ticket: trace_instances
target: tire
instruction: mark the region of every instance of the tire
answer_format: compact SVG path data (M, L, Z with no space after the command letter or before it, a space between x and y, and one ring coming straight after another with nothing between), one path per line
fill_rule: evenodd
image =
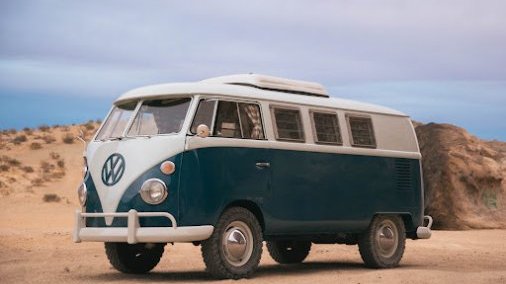
M112 266L119 271L124 273L137 274L147 273L155 267L159 262L164 251L165 243L152 243L148 244L142 243L137 244L117 243L105 243L106 254Z
M373 268L389 268L398 266L404 252L406 236L404 224L402 220L399 216L376 216L372 221L366 233L362 234L359 239L359 248L360 254L366 266Z
M308 255L311 248L311 242L307 241L271 241L267 243L267 247L270 254L273 259L277 262L281 264L288 264L301 263Z
M210 238L202 242L202 253L207 271L217 278L224 279L237 279L250 277L256 271L261 257L263 237L261 228L254 214L242 207L232 207L224 212L217 223L213 232Z

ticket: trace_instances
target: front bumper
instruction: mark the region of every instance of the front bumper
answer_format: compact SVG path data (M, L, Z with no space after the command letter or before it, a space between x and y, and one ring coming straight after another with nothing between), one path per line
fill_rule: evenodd
M170 214L166 212L139 212L132 209L128 212L106 213L83 213L77 209L75 213L75 225L73 235L73 241L77 243L83 241L108 242L126 242L130 244L151 242L152 243L185 242L201 241L210 237L214 229L212 225L178 227L175 218ZM127 218L128 227L86 227L85 217L120 217ZM139 227L139 217L165 217L171 220L172 227Z

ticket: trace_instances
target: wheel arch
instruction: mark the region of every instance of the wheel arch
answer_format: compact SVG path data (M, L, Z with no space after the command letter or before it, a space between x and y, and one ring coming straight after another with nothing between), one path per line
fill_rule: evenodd
M265 222L263 214L261 208L254 201L248 200L234 200L226 205L222 211L221 215L222 214L228 209L234 207L241 207L246 209L253 213L254 215L257 219L263 232L265 231Z
M414 226L413 217L411 213L407 212L378 212L373 215L373 216L369 222L369 226L372 221L373 221L374 217L379 216L396 216L400 217L404 224L406 233L408 234L414 230L417 230Z

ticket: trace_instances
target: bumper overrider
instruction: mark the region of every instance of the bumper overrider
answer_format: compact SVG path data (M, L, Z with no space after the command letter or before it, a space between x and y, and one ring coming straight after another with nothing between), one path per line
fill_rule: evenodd
M132 209L127 212L103 213L83 213L78 209L75 213L75 225L73 235L73 241L77 243L82 241L101 242L126 242L130 244L141 243L155 243L186 242L201 241L209 238L215 228L210 225L178 227L175 218L170 213L164 212L139 212ZM114 217L127 218L127 227L86 227L85 219L88 217ZM139 217L164 217L169 219L172 223L172 227L140 227Z
M431 227L433 223L433 220L431 216L426 215L423 219L423 222L424 224L426 219L427 221L427 226L418 226L416 232L417 238L422 239L428 239L430 238L432 233L431 231Z

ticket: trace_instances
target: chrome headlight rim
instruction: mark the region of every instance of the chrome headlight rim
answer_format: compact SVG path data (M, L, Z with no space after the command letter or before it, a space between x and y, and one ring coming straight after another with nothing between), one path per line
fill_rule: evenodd
M150 178L143 182L143 183L139 192L143 201L151 205L158 205L164 202L166 199L168 195L168 189L165 183L165 182L160 179L156 178ZM150 194L150 188L149 184L152 183L157 183L163 186L163 193L162 197L158 200L153 200Z
M87 197L87 187L85 183L83 182L78 188L77 192L78 194L78 198L81 205L81 206L85 206L86 205Z

